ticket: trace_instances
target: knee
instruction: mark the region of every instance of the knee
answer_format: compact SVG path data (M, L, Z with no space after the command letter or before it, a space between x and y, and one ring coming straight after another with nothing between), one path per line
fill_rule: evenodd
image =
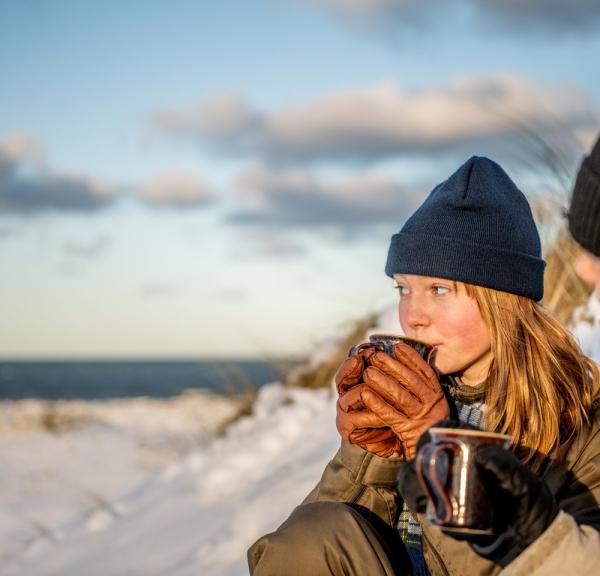
M340 528L360 523L360 514L345 503L321 501L301 505L296 508L285 522L274 532L266 535L259 539L248 551L248 558L251 574L260 563L262 573L272 573L265 566L303 566L307 568L314 563L316 559L322 556L323 550L340 538Z
M322 546L324 541L340 532L340 527L353 523L360 522L360 514L347 504L340 502L320 501L301 505L297 507L283 524L274 532L265 536L259 541L264 540L271 542L277 542L278 546L283 547L297 548L300 541L303 547L314 545Z

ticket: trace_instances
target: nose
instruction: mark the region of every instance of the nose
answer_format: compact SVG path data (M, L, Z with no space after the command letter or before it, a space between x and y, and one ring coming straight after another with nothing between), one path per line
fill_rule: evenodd
M431 318L425 302L420 298L412 296L410 298L400 301L399 308L399 317L400 323L405 333L410 336L416 337L421 329L430 325Z

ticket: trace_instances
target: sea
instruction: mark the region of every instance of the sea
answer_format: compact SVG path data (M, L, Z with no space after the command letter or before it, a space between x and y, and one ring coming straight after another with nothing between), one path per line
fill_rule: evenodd
M229 395L253 391L267 383L280 380L297 361L290 359L273 361L251 360L195 360L142 360L46 361L0 360L0 400L38 399L51 400L73 399L88 400L141 397L139 396L166 398L178 395L189 389L204 389L218 394Z

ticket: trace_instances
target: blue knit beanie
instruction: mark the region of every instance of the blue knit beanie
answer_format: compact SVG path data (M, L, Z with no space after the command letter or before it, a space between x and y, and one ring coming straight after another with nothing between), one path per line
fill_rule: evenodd
M400 231L392 237L385 270L387 275L408 274L445 278L525 296L537 301L543 297L543 278L545 263L541 256L540 238L528 203L525 197L499 165L488 158L473 156L444 182L435 187L426 200L406 222Z

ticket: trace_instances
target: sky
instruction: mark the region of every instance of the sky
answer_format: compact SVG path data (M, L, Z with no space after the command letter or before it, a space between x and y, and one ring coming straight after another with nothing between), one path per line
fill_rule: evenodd
M71 1L0 0L0 317L0 358L272 357L304 354L319 342L394 301L392 282L383 272L389 239L429 191L474 153L498 160L533 202L564 203L579 162L600 128L600 5L596 1L520 0L421 0L256 0L203 3L183 0Z

